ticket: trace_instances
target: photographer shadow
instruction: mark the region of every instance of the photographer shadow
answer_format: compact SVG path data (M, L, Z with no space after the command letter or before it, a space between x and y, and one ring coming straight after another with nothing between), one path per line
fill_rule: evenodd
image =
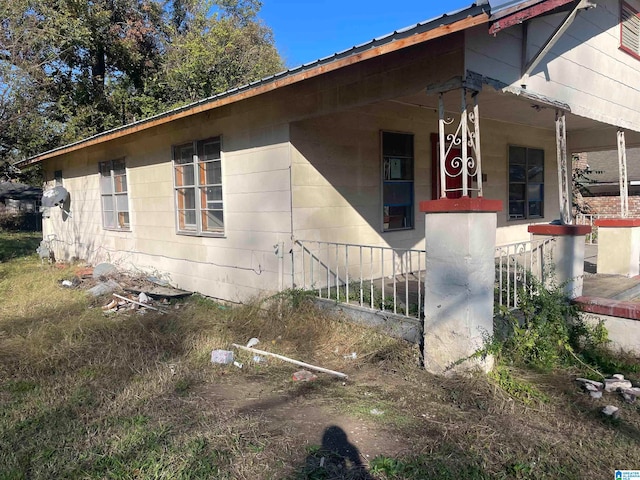
M322 445L316 450L310 452L305 461L305 465L298 478L322 478L360 480L375 480L368 472L357 447L349 442L346 432L338 426L331 426L325 429L322 439Z

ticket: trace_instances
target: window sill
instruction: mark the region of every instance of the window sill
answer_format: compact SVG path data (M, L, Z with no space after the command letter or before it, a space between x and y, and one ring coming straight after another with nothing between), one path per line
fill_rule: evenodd
M544 219L544 217L543 216L539 216L537 217L529 217L513 218L509 218L508 216L507 221L510 222L521 222L536 221L540 221Z
M107 231L116 232L131 233L132 231L133 230L129 227L125 228L117 228L107 227L103 227L103 230Z
M385 230L384 228L382 231L382 233L391 233L401 231L415 230L415 227L406 227L402 228L398 228Z
M218 238L226 238L226 233L202 232L181 231L177 231L176 233L177 235L186 236L197 237Z

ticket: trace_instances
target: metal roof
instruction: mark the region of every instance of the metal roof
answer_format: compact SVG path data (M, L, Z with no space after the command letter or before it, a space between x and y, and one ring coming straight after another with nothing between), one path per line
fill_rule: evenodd
M42 157L49 157L62 150L66 150L73 147L114 134L133 127L139 126L201 106L226 97L286 78L291 76L341 59L360 54L365 51L428 31L441 26L450 25L469 17L474 17L483 13L490 14L489 0L479 0L468 7L450 12L434 18L400 29L347 49L305 64L300 65L261 79L191 103L127 124L94 135L41 153L15 163L20 168L36 162Z

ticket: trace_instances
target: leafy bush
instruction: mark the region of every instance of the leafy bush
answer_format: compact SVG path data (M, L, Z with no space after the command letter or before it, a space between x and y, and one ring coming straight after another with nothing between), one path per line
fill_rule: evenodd
M547 288L531 277L526 288L519 289L519 310L500 309L498 318L503 320L503 329L497 329L500 333L492 338L487 349L487 353L493 353L502 363L527 366L546 371L559 367L579 364L584 367L586 362L577 355L587 358L594 352L605 352L609 341L606 330L602 323L592 326L580 319L578 306L567 298L561 287L556 286Z

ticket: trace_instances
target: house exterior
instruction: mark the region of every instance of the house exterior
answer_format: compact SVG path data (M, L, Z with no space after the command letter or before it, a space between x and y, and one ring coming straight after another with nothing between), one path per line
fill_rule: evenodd
M574 157L574 168L585 169L589 172L584 183L586 190L582 194L582 201L586 214L613 218L621 216L620 180L618 152L611 150L604 151L583 153ZM635 218L640 218L640 148L629 148L626 153L627 167L628 215Z
M0 226L9 225L26 230L39 230L41 225L41 219L38 211L42 194L42 189L37 187L16 182L0 182Z
M296 255L297 240L329 241L350 244L425 249L425 219L418 207L419 201L466 194L501 200L505 209L498 213L497 244L529 239L528 226L560 219L568 187L567 154L616 147L618 131L624 132L627 146L640 146L640 28L637 24L640 1L602 0L595 8L587 1L530 0L507 3L482 2L229 92L44 153L22 162L19 167L41 162L46 173L45 189L61 183L70 194L70 215L54 212L43 223L44 238L49 240L57 258L81 258L94 263L108 261L129 268L164 275L174 286L235 302L300 284L301 264ZM468 103L478 107L469 118L481 147L481 168L451 178L441 172L453 164L451 158L440 161L441 144L460 150L450 142ZM456 235L456 225L442 235Z

